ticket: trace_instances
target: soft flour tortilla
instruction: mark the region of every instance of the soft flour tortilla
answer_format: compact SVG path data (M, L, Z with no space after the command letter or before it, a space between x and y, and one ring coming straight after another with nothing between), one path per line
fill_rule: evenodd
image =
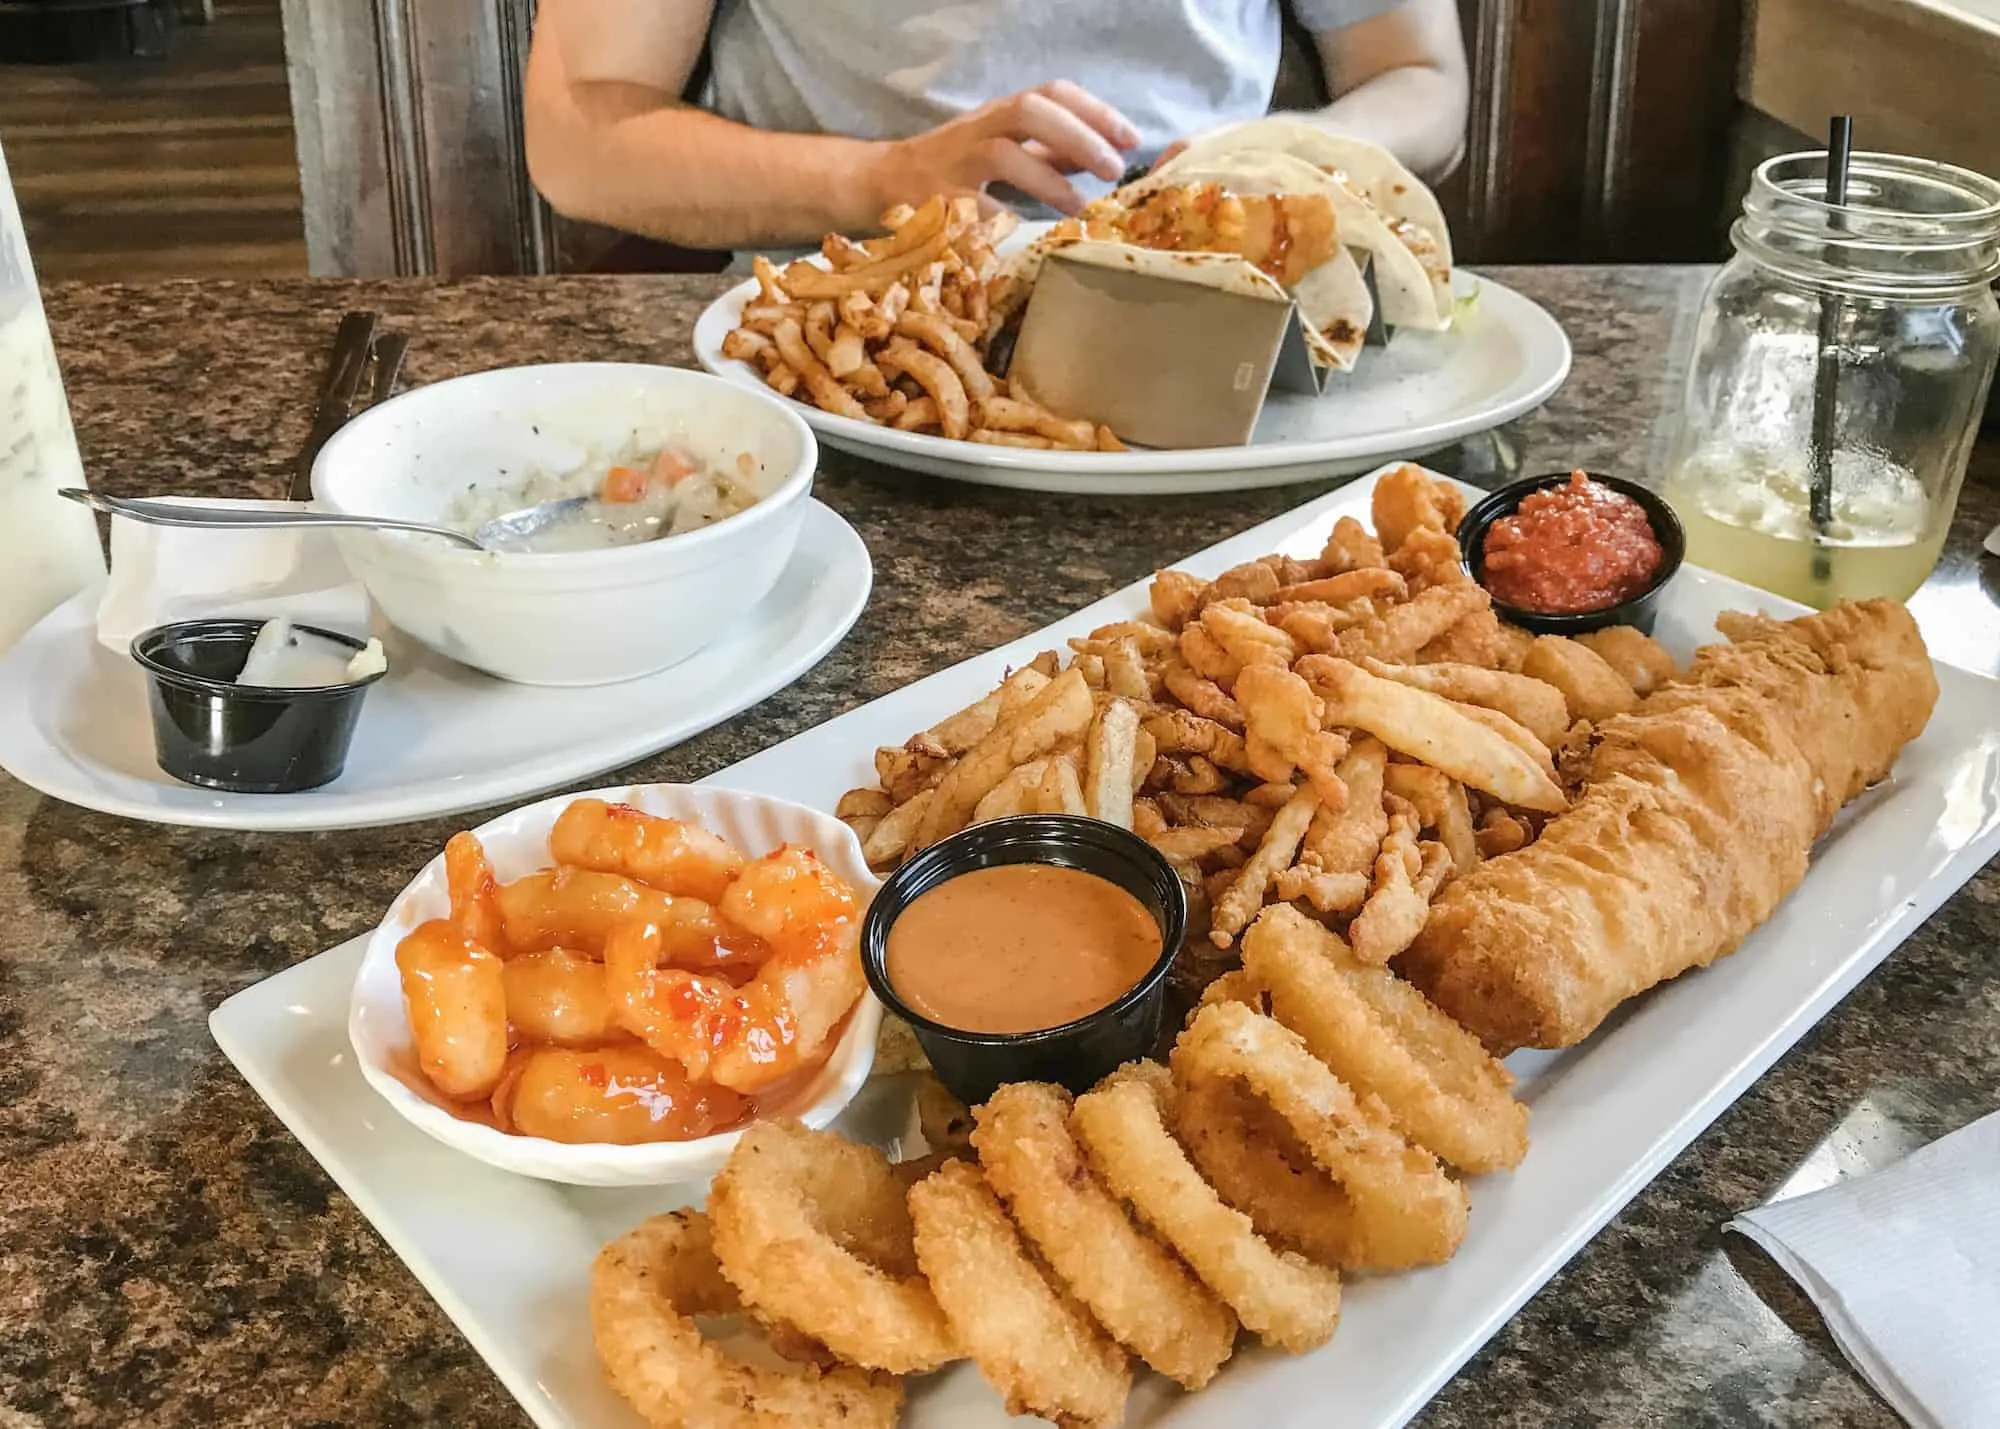
M1431 284L1441 326L1450 321L1453 305L1450 281L1453 258L1448 227L1434 194L1388 151L1370 142L1334 134L1297 118L1273 116L1218 130L1197 138L1160 172L1171 173L1183 166L1229 168L1256 154L1280 154L1301 160L1323 173L1331 172L1381 214L1392 232L1419 258Z

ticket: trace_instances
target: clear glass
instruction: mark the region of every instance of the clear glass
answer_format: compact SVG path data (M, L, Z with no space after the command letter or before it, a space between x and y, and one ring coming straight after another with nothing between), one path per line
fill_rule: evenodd
M1914 158L1872 153L1852 156L1847 204L1826 203L1823 153L1777 157L1758 168L1731 236L1736 252L1707 290L1663 490L1687 526L1688 560L1822 608L1844 598L1912 595L1933 569L1946 536L2000 349L2000 312L1991 287L2000 269L2000 184L1970 171ZM1813 511L1816 400L1823 344L1831 356L1830 504Z
M51 339L27 251L25 234L4 158L0 152L0 653L12 646L41 617L104 573L105 565L94 517L87 509L55 495L59 488L84 485L82 466Z

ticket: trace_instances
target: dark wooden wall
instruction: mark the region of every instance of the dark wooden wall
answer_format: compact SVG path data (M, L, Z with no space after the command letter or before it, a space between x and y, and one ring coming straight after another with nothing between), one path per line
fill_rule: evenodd
M1469 262L1688 261L1719 257L1730 197L1731 143L1743 0L1459 0L1475 78L1467 160L1441 188L1457 251ZM596 263L603 242L553 218L528 187L522 157L519 86L534 0L283 0L313 272L367 275L571 270Z

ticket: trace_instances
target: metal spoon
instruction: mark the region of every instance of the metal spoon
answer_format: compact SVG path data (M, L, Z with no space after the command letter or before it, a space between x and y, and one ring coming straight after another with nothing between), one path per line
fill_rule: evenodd
M59 494L96 510L151 524L184 528L273 529L321 526L389 530L436 536L466 549L517 550L538 531L578 510L590 498L569 498L544 503L500 516L484 524L471 534L449 527L377 517L355 516L309 510L260 510L204 506L171 499L133 499L112 497L81 488L63 488Z

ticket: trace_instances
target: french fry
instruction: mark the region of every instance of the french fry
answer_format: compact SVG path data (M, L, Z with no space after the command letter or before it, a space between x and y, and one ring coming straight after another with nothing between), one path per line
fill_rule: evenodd
M808 305L805 318L801 326L809 348L817 358L831 370L831 364L828 360L832 348L834 323L838 320L835 305L831 300L819 300Z
M1554 779L1515 744L1466 711L1479 707L1457 705L1429 692L1377 677L1349 661L1315 654L1298 661L1298 671L1326 703L1325 721L1330 725L1360 729L1381 739L1389 748L1408 755L1508 804L1544 812L1561 812L1568 801Z
M841 380L863 399L885 400L890 396L891 390L886 377L874 363L865 361ZM836 340L836 353L839 347Z
M996 430L1034 433L1060 445L1078 449L1094 449L1096 442L1095 428L1089 421L1062 419L1036 404L1013 397L994 396L989 393L982 403L980 414L982 424Z
M850 325L841 322L834 330L828 351L823 359L831 373L838 378L847 378L859 372L866 363L865 343L861 334ZM881 380L879 370L876 375L877 382Z
M1228 948L1262 908L1266 892L1279 873L1292 865L1320 800L1310 784L1301 787L1278 812L1239 874L1213 905L1210 938L1217 948Z
M802 323L806 314L806 304L787 302L774 304L757 303L746 306L741 315L742 325L768 333L775 329L778 323L788 319Z
M1101 424L1096 427L1096 449L1105 452L1124 452L1131 449L1107 426Z
M1083 797L1087 815L1128 829L1134 827L1134 773L1140 724L1135 707L1121 699L1115 699L1102 710L1092 724L1086 738L1084 762L1085 771Z
M1088 651L1076 653L1071 664L1082 673L1085 680L1095 692L1105 691L1107 687L1105 662L1102 656Z
M1157 804L1152 798L1136 797L1133 801L1132 831L1149 840L1169 828Z
M835 816L844 821L862 817L880 818L887 815L893 809L895 802L882 789L853 789L843 795L836 805Z
M1373 674L1428 691L1459 703L1477 705L1503 713L1526 728L1547 746L1560 742L1572 721L1563 690L1538 678L1456 662L1439 662L1416 665L1395 665L1364 657L1359 663Z
M864 408L874 421L893 424L908 408L909 400L902 392L891 389L884 397L864 402Z
M982 404L982 414L993 402L1008 400L997 398L994 382L969 344L947 320L936 315L906 312L895 324L895 332L921 344L950 365L968 398ZM998 427L1004 425L983 416L984 425Z
M950 758L916 751L906 747L882 747L876 751L874 763L879 783L894 803L903 803L924 790L934 787L942 778L950 763Z
M766 374L765 379L768 386L782 396L791 397L795 395L802 384L798 372L781 361Z
M941 230L915 247L877 257L868 263L840 271L826 269L802 260L789 266L782 275L784 286L794 299L840 298L854 291L883 292L892 284L934 263L948 247L948 235ZM917 223L913 220L892 238L898 239Z
M1050 761L1045 758L1031 761L1010 771L976 804L968 821L969 826L1002 818L1037 812L1042 781Z
M757 254L752 259L753 273L758 285L760 302L770 305L788 305L792 300L780 282L777 269L765 255Z
M1044 668L1041 657L1034 661L1009 675L999 690L1001 719L1005 719L1024 709L1044 691L1053 676Z
M736 360L753 361L762 353L775 350L769 337L746 328L738 327L725 336L721 349L724 356Z
M882 227L893 232L902 228L910 221L916 211L912 206L906 203L898 203L885 211L880 220Z
M1082 817L1087 815L1087 805L1074 756L1059 754L1050 759L1041 780L1036 812Z
M1129 639L1119 639L1111 644L1102 657L1104 663L1106 688L1113 694L1123 698L1146 702L1152 699L1152 687L1143 658L1135 642Z
M1012 770L1053 750L1065 740L1085 733L1095 710L1089 689L1078 673L1068 670L1055 678L1024 708L1010 718L1004 715L993 731L966 753L941 780L917 834L917 847L926 847L962 827L978 802Z
M969 440L978 444L1016 448L1047 450L1054 448L1057 444L1048 438L1032 434L1008 431L1001 431L979 428L968 433Z
M1132 786L1135 796L1144 787L1144 783L1158 756L1157 742L1151 734L1141 728L1135 736L1132 778Z
M936 797L936 790L926 790L892 809L864 840L864 856L869 865L875 868L894 867L910 849L913 839Z
M950 364L904 337L889 342L877 356L877 364L887 370L905 372L919 383L935 404L943 433L947 438L964 439L969 431L969 404L964 387Z
M858 400L846 391L807 346L801 326L796 320L788 318L778 322L774 335L778 347L787 365L797 372L811 394L815 405L827 411L865 421L869 416Z
M915 430L939 425L941 417L933 397L926 395L908 402L904 409L892 422L898 430Z

